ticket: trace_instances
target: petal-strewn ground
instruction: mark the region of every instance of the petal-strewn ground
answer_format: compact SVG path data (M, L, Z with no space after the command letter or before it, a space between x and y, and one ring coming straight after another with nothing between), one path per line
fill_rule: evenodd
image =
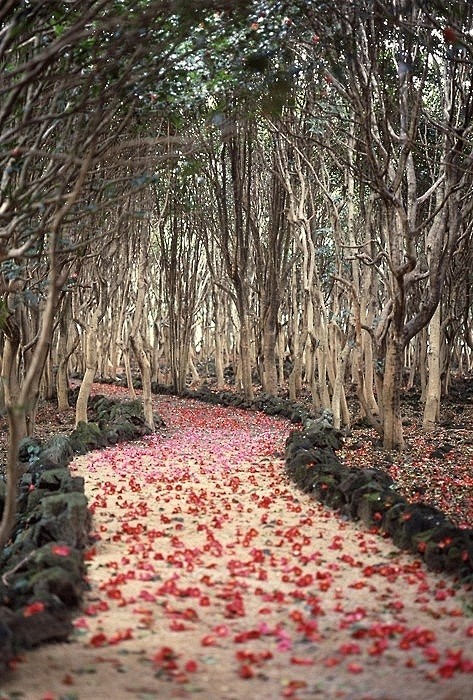
M52 699L201 698L207 700L262 700L272 698L335 698L359 700L467 700L473 687L473 605L471 588L456 587L453 579L428 573L418 560L395 550L391 542L342 519L297 490L285 477L282 452L290 428L287 422L257 414L168 397L156 397L156 407L168 427L166 433L78 458L71 466L74 474L84 475L97 539L88 554L90 588L71 643L47 646L25 654L0 688L0 698Z

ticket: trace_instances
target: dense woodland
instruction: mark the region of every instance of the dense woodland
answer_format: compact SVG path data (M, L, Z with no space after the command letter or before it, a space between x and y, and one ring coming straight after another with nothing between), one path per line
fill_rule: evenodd
M434 427L452 376L473 371L472 236L473 208L473 8L470 2L343 1L338 3L202 0L187 2L109 0L53 1L5 0L0 10L0 302L1 406L9 421L8 480L13 493L19 439L33 433L37 400L57 396L59 412L68 407L69 376L74 372L83 376L76 408L76 422L87 421L87 399L94 377L115 377L118 371L140 369L146 419L152 428L151 382L170 384L176 392L209 379L222 388L231 374L235 389L250 399L256 389L296 400L303 389L310 391L313 409L331 409L337 427L351 424L347 394L356 396L358 411L378 432L386 449L402 449L401 388L421 387L426 432ZM11 523L12 511L5 509L0 541Z

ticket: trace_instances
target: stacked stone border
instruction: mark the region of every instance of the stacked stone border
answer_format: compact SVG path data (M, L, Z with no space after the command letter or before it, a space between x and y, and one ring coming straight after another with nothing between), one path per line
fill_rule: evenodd
M372 531L391 538L396 547L421 557L429 570L451 574L461 582L473 583L473 529L458 528L439 508L420 502L411 503L396 491L396 484L387 472L377 467L366 468L346 467L338 458L336 452L342 445L342 435L334 429L329 413L315 419L307 419L301 430L291 432L286 442L285 461L287 474L303 491L348 519L361 521Z
M89 423L81 423L68 435L59 435L44 443L32 438L23 439L19 453L19 490L17 520L9 542L0 554L0 675L7 669L10 661L20 652L46 642L66 640L73 630L72 620L82 600L86 585L85 551L91 543L91 519L84 490L84 478L72 476L68 465L75 456L124 441L135 440L149 433L139 401L120 402L96 395L88 402ZM0 480L0 516L4 506L5 483Z

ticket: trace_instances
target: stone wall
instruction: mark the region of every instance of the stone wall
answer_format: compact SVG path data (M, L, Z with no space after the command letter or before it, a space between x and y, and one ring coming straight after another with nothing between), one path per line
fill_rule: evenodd
M72 477L68 465L75 456L122 441L136 439L148 433L145 423L140 402L119 403L97 395L89 403L89 423L82 423L70 434L57 436L44 443L29 437L22 442L19 453L18 513L15 526L9 542L0 554L0 674L6 669L9 661L20 651L48 641L66 640L72 630L72 619L81 601L85 586L84 552L90 541L91 521L82 477ZM0 517L4 507L5 483L0 480Z
M362 521L366 526L392 538L394 545L421 557L430 570L449 573L466 582L473 580L473 530L458 528L438 509L424 503L410 503L396 491L396 484L384 470L377 468L349 468L343 465L336 453L342 443L341 434L333 428L330 414L326 413L317 419L308 419L304 422L303 429L291 432L286 442L285 459L287 474L303 491L350 519Z

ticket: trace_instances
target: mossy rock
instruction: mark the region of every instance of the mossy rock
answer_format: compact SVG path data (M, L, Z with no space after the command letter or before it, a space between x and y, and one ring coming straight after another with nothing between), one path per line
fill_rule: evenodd
M312 443L304 433L299 431L292 431L286 440L285 446L285 450L286 458L289 459L300 449L308 450L313 448Z
M327 448L335 451L341 448L343 444L343 437L340 431L338 431L332 428L326 427L327 428L306 429L305 434L314 447L321 449Z
M79 602L84 586L83 574L84 570L78 551L63 545L56 545L47 545L38 550L33 550L26 556L12 558L9 568L2 574L7 580L7 585L0 584L0 591L3 601L11 600L9 604L12 609L19 609L32 600L36 600L51 596L61 599L68 607L75 607ZM54 554L54 546L59 551L68 551L66 556Z
M19 482L18 515L10 542L0 551L0 601L8 607L0 608L0 672L17 651L49 641L67 639L73 630L70 611L80 603L84 586L84 564L82 550L89 542L91 520L82 477L72 477L67 467L74 454L84 454L94 449L101 448L118 439L134 439L150 432L145 425L141 402L115 402L102 397L92 397L89 415L95 415L97 419L88 423L80 423L69 436L58 435L45 444L30 438L23 441L20 450L21 465L28 465ZM44 606L31 612L27 605L44 602ZM5 483L0 481L0 510L5 489Z
M9 660L14 656L13 645L13 635L7 623L2 618L2 607L0 609L0 675L7 670ZM3 610L7 610L4 607Z
M102 438L105 444L115 444L120 441L133 440L151 432L146 424L143 412L143 408L141 400L128 401L121 402L113 400L101 395L96 395L89 405L89 409L94 416L95 422L99 427L102 432ZM155 418L156 425L163 427L164 423L158 414Z
M132 422L133 421L140 423L144 421L142 401L136 400L135 401L117 402L108 401L101 404L98 407L97 415L100 422L106 424L114 421L119 418L125 418ZM102 407L100 411L100 406Z
M31 518L34 523L31 529L31 533L24 535L33 541L35 545L39 547L49 542L64 542L72 547L83 548L87 543L91 520L86 497L83 493L74 492L62 494L50 495L41 501L33 512Z
M44 603L44 609L26 617L22 612L13 612L7 608L0 608L0 619L10 631L11 637L11 647L15 650L31 649L47 642L66 641L73 631L73 626L70 611L59 599L53 598L52 600L34 601Z
M66 436L62 435L57 435L50 440L38 453L35 460L34 465L35 470L41 469L61 468L65 468L73 458L74 452L70 439Z
M54 596L60 600L69 608L74 608L79 605L83 588L78 577L72 572L67 571L63 567L57 566L40 571L31 578L30 582L32 594L34 598L40 600L46 596Z
M339 484L339 480L333 475L326 473L322 475L318 473L311 486L311 494L315 497L322 503L329 505L330 507L334 507L331 503L344 503L343 498L338 488Z
M286 460L286 471L289 477L298 485L303 473L307 471L306 467L302 466L303 465L294 466L293 463Z
M366 494L375 494L374 498L378 497L382 498L381 494L384 494L384 498L388 499L391 492L392 480L386 475L386 479L380 478L371 470L366 470L366 473L360 475L356 478L351 479L349 477L341 482L340 486L340 490L344 495L346 504L344 510L345 514L352 519L359 519L360 502Z
M325 493L325 497L324 504L336 511L341 512L343 508L344 502L343 497L338 488L338 484L334 484L327 489Z
M33 516L34 519L34 512L39 508L41 503L43 499L51 495L51 491L44 489L35 488L27 493L27 502L25 512L28 517L28 513L30 522Z
M21 463L31 463L35 461L38 455L41 450L42 444L40 440L34 437L28 436L21 439L19 445L18 458Z
M93 422L86 423L81 421L69 437L71 447L74 453L79 454L85 454L91 450L101 448L107 446L106 436L97 423Z
M332 474L326 472L322 474L319 471L314 477L312 481L311 490L312 494L317 495L321 503L325 503L327 499L327 495L330 489L339 492L338 489L339 480Z
M138 429L127 417L123 416L117 418L107 426L107 434L110 433L115 436L115 441L130 441L144 434L142 429Z
M264 407L263 410L266 414L270 416L274 416L281 415L281 414L283 410L283 406L278 402L271 402Z
M302 408L293 408L290 414L289 419L291 423L296 424L303 424L308 417L308 413L307 410L301 407Z
M439 572L444 570L448 573L462 572L471 575L473 571L473 529L462 529L448 525L434 528L419 534L413 538L413 547L422 554L427 567L431 570Z
M394 544L401 549L407 549L415 553L418 551L418 538L421 533L425 533L435 528L446 526L449 522L446 516L438 509L433 506L422 503L415 503L407 506L398 519L396 527L394 529L392 536Z
M37 488L46 490L52 492L59 491L65 493L77 491L78 492L84 492L84 481L83 477L72 477L69 469L52 469L41 472L36 482Z
M117 444L120 440L119 436L118 435L114 430L108 429L105 431L105 435L107 440L107 444L109 445L113 445Z
M400 495L394 491L378 490L369 490L362 494L358 502L357 511L357 517L368 526L379 526L385 517L387 511L399 504L403 504L407 507L407 501Z
M36 551L32 560L33 567L36 571L59 566L77 577L81 577L85 569L80 551L70 546L65 542L57 541L58 542L48 543Z
M407 501L403 500L395 504L387 510L381 522L381 531L386 533L392 537L395 531L400 527L399 522L409 505Z
M296 471L294 480L297 484L304 492L308 493L312 493L313 489L313 485L320 479L320 473L318 467L313 465L300 465Z
M306 467L310 465L319 464L321 463L323 459L321 455L313 448L308 449L298 449L295 453L291 458L290 462L292 470L296 470L299 466Z
M351 501L352 495L362 487L368 484L375 486L380 490L390 489L394 484L394 482L390 475L380 469L372 468L368 468L362 469L355 467L349 470L345 479L341 482L340 487L341 491L345 494L347 502Z

